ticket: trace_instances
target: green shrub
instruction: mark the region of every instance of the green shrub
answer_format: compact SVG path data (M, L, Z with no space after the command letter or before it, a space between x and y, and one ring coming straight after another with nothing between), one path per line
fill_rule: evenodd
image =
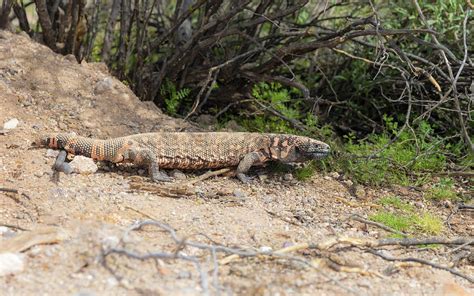
M371 185L385 185L394 184L409 185L409 184L423 181L429 172L438 172L446 166L446 158L443 152L449 152L444 147L444 142L440 137L436 136L428 123L422 122L415 128L413 132L408 129L402 131L392 117L385 116L386 131L380 134L371 134L366 139L356 140L354 136L346 136L347 144L343 147L344 153L339 161L336 165L341 170L346 172L350 175L358 182ZM397 135L399 137L391 143L391 139Z
M438 200L454 200L458 198L457 194L454 190L454 182L452 179L448 178L444 178L440 180L440 182L432 186L428 191L426 195L427 199Z
M443 222L439 217L427 212L420 212L414 207L397 196L387 196L379 199L377 203L385 207L383 210L378 211L369 217L370 220L381 223L398 231L407 233L416 234L439 235L443 229Z
M169 80L165 80L161 87L160 92L161 96L164 97L165 110L166 110L168 114L173 115L177 115L178 110L182 106L183 102L187 99L191 91L190 89L186 88L180 89L182 90L177 90L176 86Z

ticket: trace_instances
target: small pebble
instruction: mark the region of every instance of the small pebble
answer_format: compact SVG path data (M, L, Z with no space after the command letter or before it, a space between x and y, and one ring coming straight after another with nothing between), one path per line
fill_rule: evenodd
M113 81L112 78L108 77L96 83L95 87L94 88L94 94L98 95L109 91L112 90L113 85Z
M7 130L16 128L19 123L19 120L15 118L13 118L4 123L3 128L3 129Z
M350 187L351 186L354 184L351 180L344 180L343 183L348 186Z
M191 279L192 275L189 271L180 271L178 274L178 279Z
M203 115L199 115L196 119L196 122L200 125L205 127L214 125L217 123L217 119L214 116L206 114L201 114Z
M241 190L240 189L236 189L233 191L233 195L238 198L241 199L245 199L247 196L247 194Z
M46 152L46 157L52 158L56 158L58 156L59 152L58 150L48 149Z
M271 196L265 195L267 196L263 196L263 202L266 204L272 203L274 199L272 196Z
M90 291L81 291L75 294L73 295L76 296L95 296L96 294Z
M12 237L16 235L16 233L9 228L4 226L0 226L0 235L6 238L7 237Z
M107 282L107 286L110 287L114 287L118 285L118 282L116 278L114 277L110 277L105 281Z
M0 276L3 276L23 271L24 267L24 256L23 254L4 252L6 253L0 253Z
M120 242L120 239L116 236L108 236L102 239L102 244L105 249L114 248L118 246Z
M273 249L271 247L267 246L263 246L259 248L259 252L266 253L272 252Z
M290 173L288 173L284 175L283 178L285 181L292 181L293 179L293 175Z
M59 122L58 125L59 129L63 130L64 131L68 130L68 128L67 124L66 124L63 122Z
M366 193L365 188L361 185L356 185L354 189L354 193L357 198L362 199L366 197Z
M451 201L449 200L444 200L441 202L444 207L447 208L451 208L449 209L453 208L453 205Z

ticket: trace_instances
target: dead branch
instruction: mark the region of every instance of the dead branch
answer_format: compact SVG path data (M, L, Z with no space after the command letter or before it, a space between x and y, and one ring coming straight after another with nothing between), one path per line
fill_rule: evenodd
M404 233L389 227L383 224L365 219L362 217L356 214L352 215L351 215L349 219L360 222L366 224L378 227L389 232L397 234L402 236L405 237L408 235Z
M15 2L16 1L10 0L4 0L6 1L2 1L2 3L0 7L0 29L7 29L9 25L10 21L9 16L11 10Z
M346 291L358 295L356 291L341 284L338 280L331 277L320 270L320 266L302 257L291 256L286 254L287 252L265 252L252 249L243 249L226 247L215 243L206 235L202 235L211 241L211 244L203 243L192 241L178 237L176 231L171 227L161 222L148 220L149 221L141 221L136 223L126 230L123 237L127 237L131 231L138 231L147 226L157 227L162 230L168 233L174 242L176 247L174 252L151 252L142 254L137 252L118 247L103 250L101 261L105 268L115 275L114 271L109 265L107 261L107 257L113 254L121 255L138 260L158 259L167 260L183 260L193 263L200 276L200 285L204 292L209 292L208 279L207 273L203 271L202 265L198 257L185 255L181 253L187 248L191 247L210 252L213 268L214 284L217 290L219 286L217 281L219 264L227 264L222 259L219 263L216 253L222 253L233 256L252 258L271 258L280 259L298 262L316 271L323 277ZM357 271L349 270L346 272L359 272Z
M132 181L130 184L130 188L134 190L141 190L154 192L162 195L175 198L179 198L185 196L191 196L196 194L193 187L194 184L205 180L209 178L217 176L228 173L233 170L230 168L224 168L219 170L214 171L210 171L192 179L188 181L179 182L168 185L149 183L138 181Z
M368 250L369 253L373 254L382 258L385 260L390 261L413 262L421 263L421 264L433 267L434 268L447 271L455 275L465 279L472 283L474 283L474 277L469 276L462 273L452 268L445 266L419 258L407 257L403 258L397 257L393 257L388 255L383 252L375 250Z
M15 14L18 19L21 30L25 31L27 34L31 36L31 31L30 26L28 21L27 16L23 2L22 1L20 6L18 3L16 3L12 6L15 13Z
M46 45L52 49L55 50L57 49L56 45L56 41L53 34L51 20L47 10L46 1L44 0L35 0L36 5L36 9L38 16L38 18L42 28L43 39Z

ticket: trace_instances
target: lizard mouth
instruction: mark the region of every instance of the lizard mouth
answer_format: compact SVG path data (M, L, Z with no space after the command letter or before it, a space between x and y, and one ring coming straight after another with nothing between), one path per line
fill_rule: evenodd
M322 150L317 152L313 152L311 153L311 157L314 159L320 159L324 158L328 156L330 152L330 149L325 149L327 150Z

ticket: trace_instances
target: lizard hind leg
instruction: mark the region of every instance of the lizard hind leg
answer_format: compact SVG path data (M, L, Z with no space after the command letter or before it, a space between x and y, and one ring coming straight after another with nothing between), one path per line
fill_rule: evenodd
M141 166L146 166L151 179L155 182L168 182L173 180L163 172L159 170L159 167L156 156L150 149L131 148L124 152L124 158L123 156L124 161L131 162L136 165Z

